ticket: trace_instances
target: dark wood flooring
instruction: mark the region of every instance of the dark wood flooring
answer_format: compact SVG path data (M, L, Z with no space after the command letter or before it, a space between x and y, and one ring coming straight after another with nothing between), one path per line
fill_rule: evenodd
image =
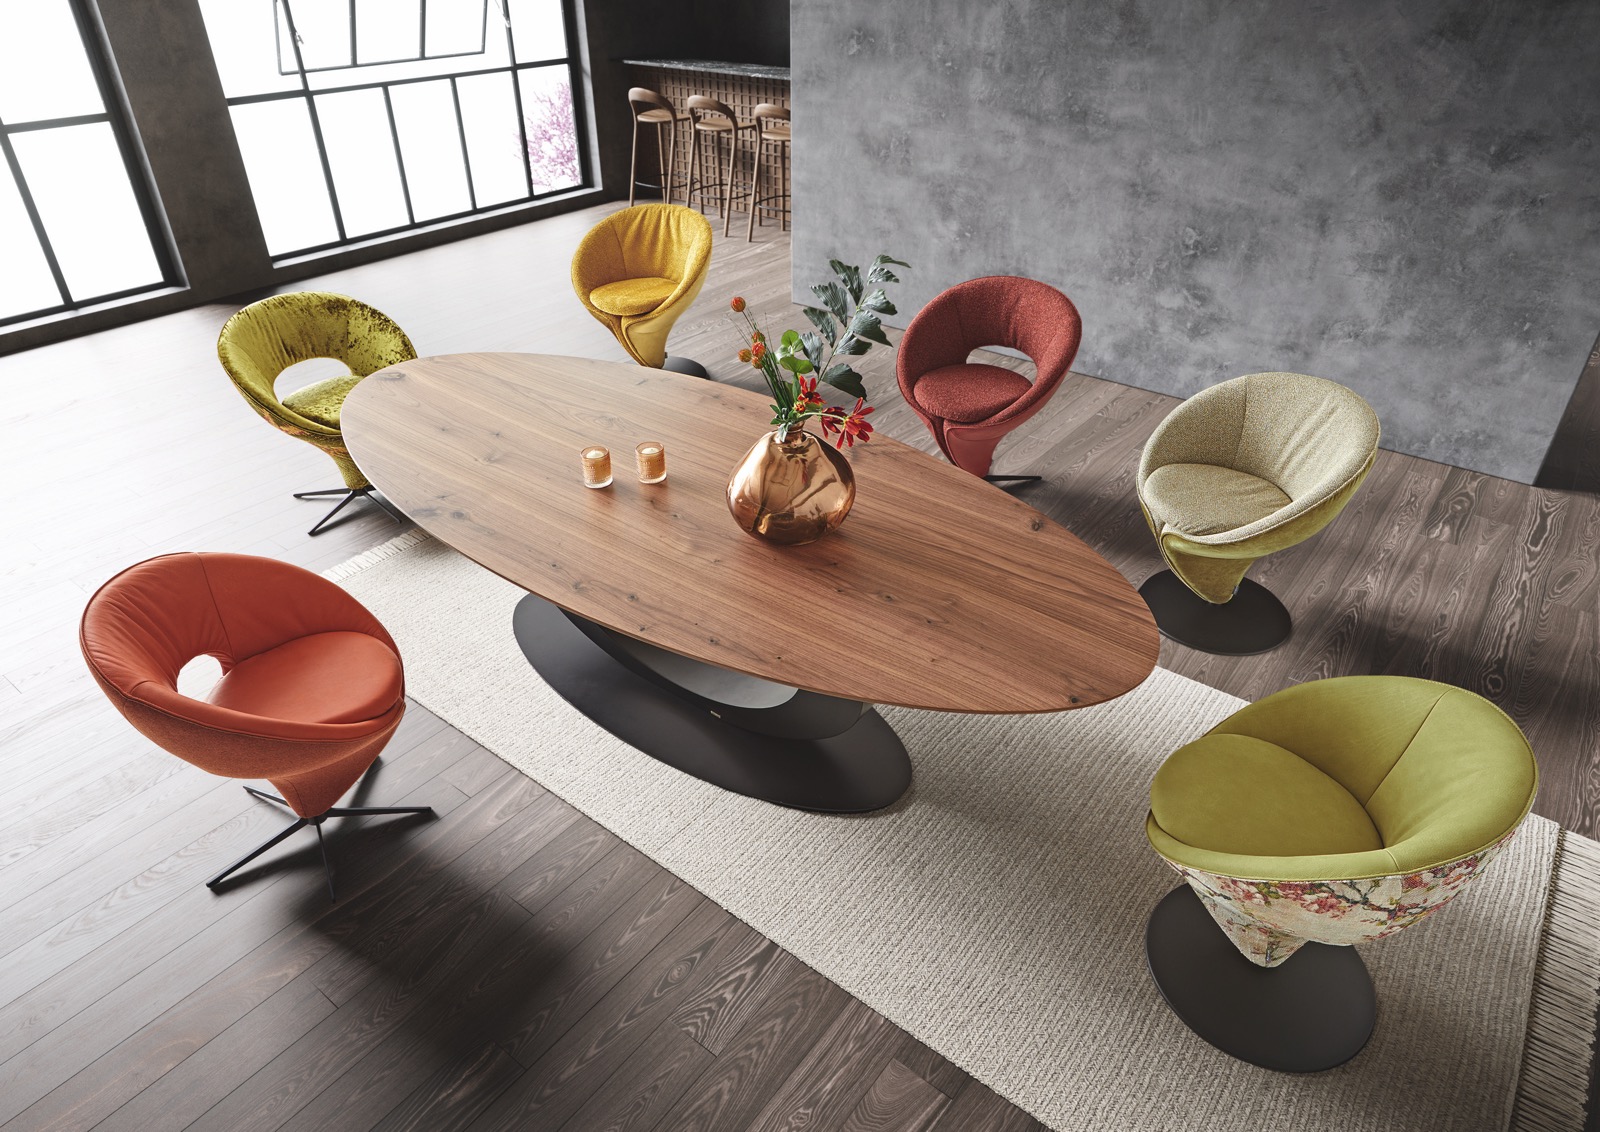
M0 1129L26 1129L813 1129L1019 1132L1038 1123L419 706L358 792L373 802L432 804L439 819L346 822L331 835L342 899L328 904L313 843L293 841L217 896L201 881L280 824L280 814L158 750L127 727L88 680L76 651L75 620L92 589L121 566L170 549L229 549L326 567L394 535L398 527L366 512L313 540L304 533L321 511L289 494L337 482L324 456L263 426L214 363L214 334L232 308L210 306L0 359L8 522L0 620ZM1165 644L1162 664L1247 698L1291 682L1347 672L1403 672L1450 681L1490 695L1529 731L1544 768L1538 811L1593 836L1600 820L1600 497L1537 489L1386 452L1354 505L1318 539L1261 563L1255 576L1283 596L1298 620L1294 639L1268 656L1224 661ZM594 210L406 256L308 283L358 295L396 317L425 353L515 348L622 359L620 348L573 301L566 260ZM1137 583L1158 566L1131 491L1138 450L1173 399L1077 375L1001 454L1001 466L1047 476L1024 497L1094 545ZM755 385L735 363L723 303L740 292L778 328L790 320L787 239L769 225L755 244L718 239L711 282L674 337L674 352L701 358L720 379ZM883 431L931 451L932 443L895 392L887 353L865 365Z

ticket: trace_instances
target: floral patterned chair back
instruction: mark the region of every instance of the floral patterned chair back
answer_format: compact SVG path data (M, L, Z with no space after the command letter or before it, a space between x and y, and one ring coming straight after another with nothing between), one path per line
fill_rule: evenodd
M1146 833L1154 849L1181 875L1240 952L1259 967L1276 967L1309 941L1346 946L1379 939L1417 923L1464 890L1511 838L1530 810L1539 784L1537 764L1524 734L1493 703L1460 688L1421 679L1385 676L1354 676L1302 683L1249 705L1168 758L1152 782Z

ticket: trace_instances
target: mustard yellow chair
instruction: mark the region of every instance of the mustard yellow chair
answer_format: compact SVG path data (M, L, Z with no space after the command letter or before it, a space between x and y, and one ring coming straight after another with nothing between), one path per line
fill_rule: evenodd
M299 499L338 497L338 502L308 533L314 537L355 498L369 498L400 523L405 519L379 496L351 458L340 431L340 414L345 397L362 378L382 368L418 357L402 329L378 310L345 295L323 292L298 292L268 297L241 310L227 321L219 336L218 355L224 369L251 407L268 423L325 451L339 468L345 487L294 494ZM282 372L296 363L320 358L332 359L349 368L349 373L310 384L279 399L274 384Z
M1387 937L1435 913L1485 868L1527 817L1538 789L1538 766L1525 736L1503 712L1480 696L1449 685L1408 677L1354 676L1301 683L1246 707L1170 756L1153 778L1146 832L1152 847L1187 882L1159 903L1145 939L1152 976L1175 1012L1201 1037L1236 1057L1270 1068L1302 1072L1330 1068L1356 1055L1373 1029L1376 1003L1371 981L1353 946Z
M1380 437L1379 419L1364 399L1348 388L1325 379L1290 373L1257 373L1223 382L1183 402L1157 427L1144 448L1136 482L1140 505L1169 570L1155 574L1140 588L1162 634L1196 649L1227 655L1248 655L1274 648L1289 636L1293 625L1287 609L1269 590L1243 577L1255 560L1303 541L1325 527L1351 499L1373 465Z
M645 204L623 209L603 219L581 240L571 264L572 287L588 311L612 332L631 357L641 365L708 377L705 368L688 359L667 357L666 342L673 325L698 296L706 276L712 249L712 227L696 210L673 204Z

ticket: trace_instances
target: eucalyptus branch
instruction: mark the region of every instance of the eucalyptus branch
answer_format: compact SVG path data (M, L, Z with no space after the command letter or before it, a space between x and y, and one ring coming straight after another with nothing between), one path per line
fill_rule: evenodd
M784 331L775 346L762 331L741 297L733 297L729 307L744 319L743 337L750 345L739 351L739 360L760 370L773 398L773 422L783 440L793 426L807 419L819 419L825 433L838 433L836 443L843 447L869 438L873 427L864 420L873 409L866 405L866 391L861 374L838 358L865 355L875 343L892 347L882 328L880 315L897 313L882 285L900 282L890 266L909 266L886 255L878 255L863 273L860 268L830 259L830 266L839 280L814 285L811 289L824 306L802 308L816 332ZM857 398L855 406L848 411L824 404L817 391L819 380Z

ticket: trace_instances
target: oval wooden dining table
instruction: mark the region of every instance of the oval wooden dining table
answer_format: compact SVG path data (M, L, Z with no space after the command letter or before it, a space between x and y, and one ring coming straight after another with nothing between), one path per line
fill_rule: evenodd
M814 544L780 547L736 527L724 501L728 475L749 446L771 426L768 396L676 373L580 358L504 352L425 357L380 370L354 387L342 410L342 432L357 463L381 491L435 538L528 592L512 618L517 641L538 673L582 713L645 753L724 788L785 805L830 812L858 812L888 806L908 788L913 768L903 745L872 704L969 713L1040 713L1087 707L1126 693L1147 678L1158 657L1158 633L1143 600L1113 567L1067 530L993 485L908 446L881 436L848 451L857 481L856 503L842 527ZM632 451L643 439L663 442L669 475L661 484L638 483ZM611 449L615 479L608 489L584 487L579 451L594 444Z

